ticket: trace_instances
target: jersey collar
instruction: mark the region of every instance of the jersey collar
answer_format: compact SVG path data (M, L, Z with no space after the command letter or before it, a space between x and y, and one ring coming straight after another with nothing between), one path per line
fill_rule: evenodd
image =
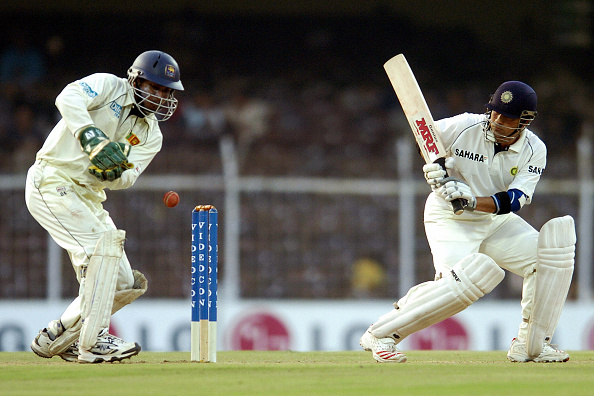
M523 146L526 139L526 130L523 130L518 140L511 145L510 145L508 150L516 152L519 152Z

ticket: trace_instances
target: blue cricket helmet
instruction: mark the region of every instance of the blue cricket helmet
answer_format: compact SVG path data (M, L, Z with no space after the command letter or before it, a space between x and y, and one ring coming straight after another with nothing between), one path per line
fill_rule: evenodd
M144 52L138 56L127 72L129 85L134 93L133 97L137 107L144 116L148 116L154 114L158 121L164 121L170 118L177 108L178 102L174 95L174 91L183 91L184 88L180 80L180 73L178 65L174 58L163 52L154 50ZM163 98L143 90L138 87L137 79L140 78L173 90L169 93L169 98Z
M507 117L512 119L527 118L533 118L536 116L537 100L537 96L534 90L528 85L519 81L507 81L500 85L486 106L489 110L494 111Z
M156 50L152 50L144 52L138 56L128 71L128 77L137 77L145 79L165 87L183 92L184 88L180 80L180 73L178 65L174 58L168 54L164 52Z

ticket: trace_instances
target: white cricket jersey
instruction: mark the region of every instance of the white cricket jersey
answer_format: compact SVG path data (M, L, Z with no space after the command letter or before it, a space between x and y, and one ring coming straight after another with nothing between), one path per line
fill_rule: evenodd
M134 104L133 93L127 80L111 74L97 73L73 82L66 86L56 99L56 105L63 117L52 130L36 157L39 160L44 160L64 173L77 184L88 187L96 192L100 198L105 199L103 189L123 189L132 186L138 177L161 149L163 137L154 114L144 118L133 116L128 117ZM94 125L106 134L111 141L127 143L133 146L128 157L129 162L135 167L124 172L120 178L111 182L102 182L88 172L88 168L92 165L87 154L82 151L78 136L81 129L89 125Z
M513 189L518 189L526 195L526 203L530 203L536 186L546 165L546 146L534 133L527 129L523 131L520 138L505 151L501 151L495 154L495 144L486 140L484 130L484 125L487 121L486 115L465 113L453 117L440 120L436 122L437 126L449 155L455 158L455 166L453 170L448 170L451 176L464 180L470 187L474 195L478 197L490 196L496 193Z

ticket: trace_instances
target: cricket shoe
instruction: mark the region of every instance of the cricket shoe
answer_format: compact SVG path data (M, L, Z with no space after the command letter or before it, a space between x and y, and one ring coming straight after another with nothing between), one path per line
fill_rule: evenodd
M565 362L569 361L569 354L564 351L556 349L556 347L550 344L545 342L542 350L538 357L532 358L529 357L526 350L526 343L519 341L516 337L512 341L507 357L511 362L528 362L532 361L538 363Z
M78 363L91 363L114 362L129 358L139 353L141 349L140 345L134 341L129 343L115 336L108 333L108 328L102 330L99 334L97 342L89 351L87 351L79 347Z
M79 351L78 352L79 346L78 341L74 343L68 348L68 349L61 354L59 355L63 360L71 362L76 362L78 361Z
M33 341L30 346L34 353L43 358L51 358L55 355L50 352L50 344L64 331L60 321L54 321L46 328L42 329ZM72 355L71 357L73 345L69 349L58 356L67 361L76 361L77 352L73 359Z
M377 362L384 363L402 363L406 362L407 358L396 346L395 340L391 338L377 338L371 334L368 329L361 338L360 341L360 345L367 351L372 351L372 356Z

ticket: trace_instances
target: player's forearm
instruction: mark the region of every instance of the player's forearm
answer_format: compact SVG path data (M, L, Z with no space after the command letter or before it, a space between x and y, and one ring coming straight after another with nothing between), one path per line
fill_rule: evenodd
M489 213L495 213L496 209L496 206L494 202L492 197L477 197L477 204L475 210L478 211Z

